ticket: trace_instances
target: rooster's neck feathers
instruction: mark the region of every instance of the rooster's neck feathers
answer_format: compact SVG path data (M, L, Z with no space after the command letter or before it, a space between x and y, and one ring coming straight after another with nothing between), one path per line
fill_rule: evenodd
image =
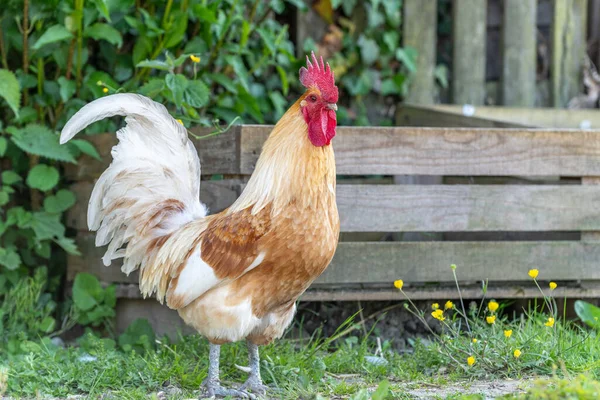
M235 203L230 207L229 212L241 211L251 206L254 215L271 203L273 215L277 215L284 210L287 205L293 202L299 202L310 207L315 200L325 194L335 195L335 163L333 149L331 145L319 147L313 146L308 137L308 127L302 115L300 108L301 97L283 116L274 128L264 146L254 171L244 191Z

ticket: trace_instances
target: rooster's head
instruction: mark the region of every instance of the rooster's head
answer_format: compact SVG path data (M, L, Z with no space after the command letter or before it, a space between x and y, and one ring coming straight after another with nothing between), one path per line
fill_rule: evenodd
M313 145L318 147L329 145L336 132L336 115L338 96L338 89L335 84L334 75L328 63L325 64L322 57L318 61L313 51L312 55L312 61L307 57L307 67L300 68L300 81L307 90L301 99L300 105L305 121L308 126L308 135L310 140Z

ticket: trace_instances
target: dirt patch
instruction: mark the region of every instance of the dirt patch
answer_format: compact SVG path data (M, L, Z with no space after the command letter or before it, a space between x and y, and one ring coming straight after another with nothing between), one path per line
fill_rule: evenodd
M421 384L417 385L411 384L399 385L406 390L404 393L412 396L416 399L437 399L460 394L482 395L486 400L509 394L514 394L523 393L531 384L531 380L495 380L491 381L462 382L443 385Z

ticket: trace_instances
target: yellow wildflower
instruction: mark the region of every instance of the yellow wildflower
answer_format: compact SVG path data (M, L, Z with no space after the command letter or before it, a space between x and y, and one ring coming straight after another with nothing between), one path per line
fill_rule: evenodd
M431 306L432 309L434 310L438 310L439 308L439 304L437 303L433 303Z
M201 58L194 55L190 55L190 58L193 63L199 63L201 59L199 59Z
M515 349L513 354L515 358L519 358L521 355L522 354L520 350L519 349Z
M180 119L176 119L176 120L179 124L183 125L183 121Z
M553 317L549 317L547 321L544 325L548 327L553 327L554 323L555 323L555 319Z
M539 271L538 269L530 269L528 273L529 277L533 278L531 279L536 279L538 277Z
M403 284L404 284L403 280L399 279L401 280L398 280L394 281L394 285L397 289L401 290L403 288Z
M512 330L504 330L504 335L506 338L510 338L513 332Z
M490 315L492 316L487 316L486 319L487 323L490 324L494 324L496 319L496 316L494 315Z
M549 284L550 290L555 290L557 288L557 284L554 282L550 282Z
M472 343L477 343L478 341L478 339L474 338L472 339Z
M475 358L473 356L469 356L467 359L467 363L469 366L473 366L471 365L475 364Z
M451 309L455 306L454 305L449 299L445 304L444 308L447 309L445 310Z
M499 304L495 301L493 300L488 303L488 308L491 312L495 312L499 307Z
M443 314L443 310L439 309L436 310L431 313L431 314L434 318L440 321L444 321L445 319L444 315Z
M105 87L102 89L103 93L106 93L104 94L108 93L109 89Z

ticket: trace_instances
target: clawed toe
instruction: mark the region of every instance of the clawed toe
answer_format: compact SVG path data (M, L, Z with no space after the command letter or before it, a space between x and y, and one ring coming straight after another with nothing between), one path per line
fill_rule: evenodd
M200 399L209 398L221 398L225 397L230 396L236 399L245 399L256 400L256 396L253 394L246 391L241 387L237 389L226 388L217 383L204 382L202 386L203 386L203 395L206 397L200 397Z
M254 394L262 396L266 394L266 393L270 388L259 381L254 381L250 379L249 379L238 389L244 391L248 390Z

